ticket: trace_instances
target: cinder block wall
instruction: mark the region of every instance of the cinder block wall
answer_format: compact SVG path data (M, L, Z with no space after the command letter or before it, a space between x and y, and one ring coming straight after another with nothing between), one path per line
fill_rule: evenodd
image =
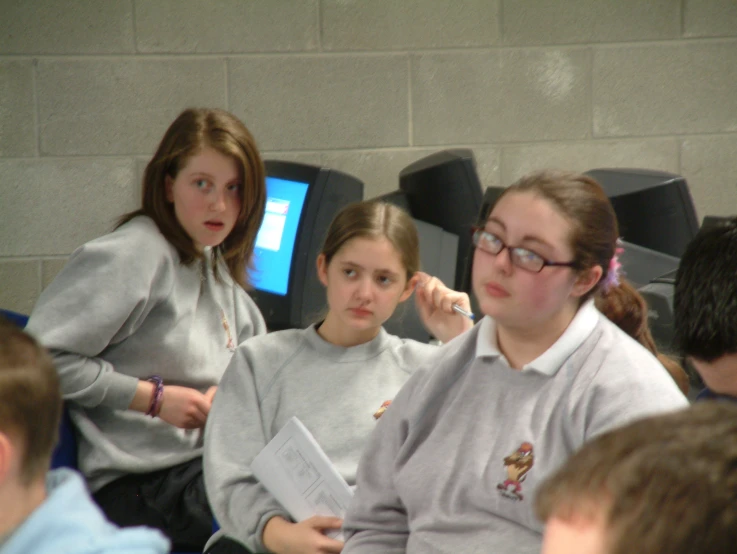
M508 184L526 171L548 165L583 170L606 165L664 169L688 178L700 215L737 213L737 1L725 0L0 0L0 307L27 312L76 246L108 230L117 215L136 207L141 171L168 123L187 105L224 107L242 118L254 133L267 157L326 164L355 174L367 183L367 198L396 188L398 170L415 159L447 147L473 147L484 185Z

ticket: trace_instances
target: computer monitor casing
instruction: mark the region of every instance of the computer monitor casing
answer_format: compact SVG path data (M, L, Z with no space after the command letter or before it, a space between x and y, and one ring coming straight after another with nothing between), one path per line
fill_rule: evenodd
M363 183L355 177L333 169L286 161L266 160L266 177L307 184L307 190L296 233L286 294L282 295L264 290L254 289L249 292L261 311L270 330L305 327L317 320L326 307L326 297L323 285L318 281L315 264L329 226L335 216L342 208L351 203L361 201L363 197Z
M595 179L603 188L613 205L619 224L620 234L624 240L647 248L673 256L680 257L688 244L698 231L699 226L695 208L686 181L683 177L666 172L641 169L605 168L591 170L584 172Z
M466 149L453 149L439 152L421 159L404 168L399 174L399 190L403 192L411 214L416 219L437 226L458 237L458 254L455 263L454 278L447 283L456 290L470 291L470 274L465 273L473 248L471 238L471 230L481 206L482 193L479 179L475 167L475 161L472 150Z

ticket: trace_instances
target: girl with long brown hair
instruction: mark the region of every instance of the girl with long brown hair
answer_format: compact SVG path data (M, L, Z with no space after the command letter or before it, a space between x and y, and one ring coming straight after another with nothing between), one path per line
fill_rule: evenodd
M233 114L217 109L186 109L170 125L144 172L141 208L122 217L116 230L80 247L40 298L27 326L52 353L60 376L65 401L78 434L79 465L95 498L112 522L125 526L146 525L162 529L172 540L175 551L201 550L211 533L212 517L205 495L201 468L202 434L215 390L238 342L266 331L262 315L243 288L265 204L264 167L255 142L247 128Z

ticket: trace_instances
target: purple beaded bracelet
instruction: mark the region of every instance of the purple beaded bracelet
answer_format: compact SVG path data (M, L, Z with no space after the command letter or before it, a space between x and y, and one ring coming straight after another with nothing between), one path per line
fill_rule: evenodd
M152 418L157 417L160 410L160 406L163 395L163 388L164 390L163 379L159 376L154 375L146 380L155 384L155 387L152 396L149 408L145 415L151 416Z

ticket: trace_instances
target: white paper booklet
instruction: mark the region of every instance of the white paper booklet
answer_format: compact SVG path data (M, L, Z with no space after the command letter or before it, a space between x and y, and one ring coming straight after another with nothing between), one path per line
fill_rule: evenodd
M352 490L336 469L312 435L297 417L292 417L256 457L251 465L251 470L261 483L289 513L294 520L300 521L316 515L344 517L345 513L353 495ZM342 533L338 530L326 534L343 541Z

